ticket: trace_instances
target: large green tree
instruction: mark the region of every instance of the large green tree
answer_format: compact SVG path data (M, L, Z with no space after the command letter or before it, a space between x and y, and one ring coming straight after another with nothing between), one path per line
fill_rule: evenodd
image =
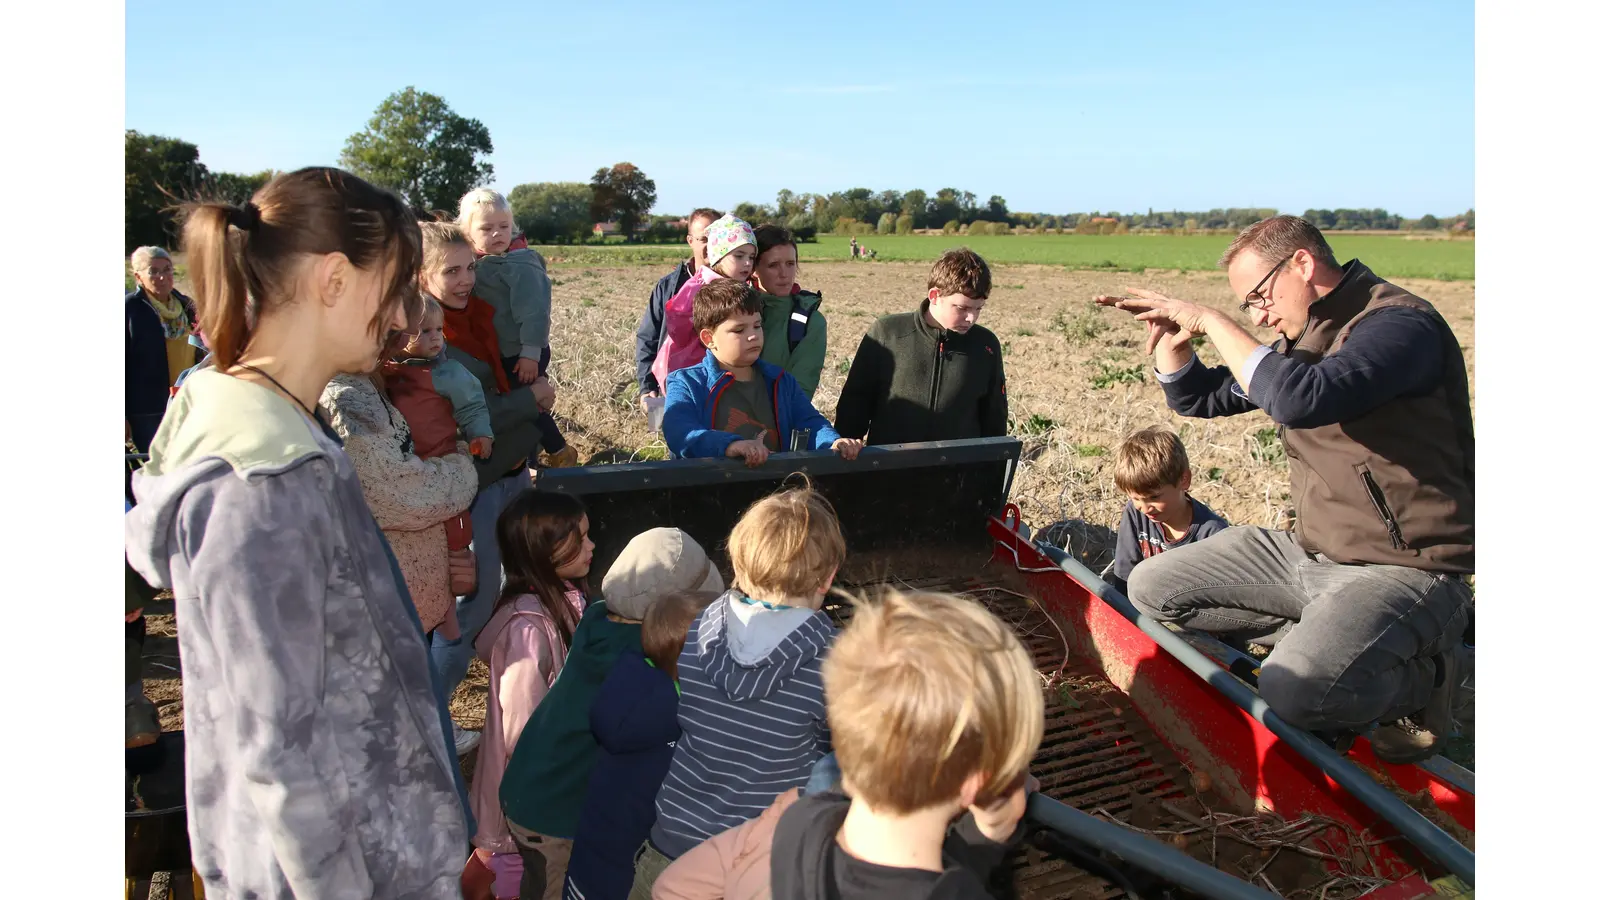
M339 160L342 166L368 180L395 190L418 211L455 211L462 194L491 180L494 167L483 159L494 151L489 132L482 122L457 115L441 97L409 87L384 99L363 131L349 136Z
M211 173L206 180L204 192L208 199L215 199L237 204L241 204L247 201L268 182L279 173L269 169L257 173L244 175L226 172Z
M179 139L145 134L129 129L125 135L125 242L127 253L142 245L176 246L176 225L172 208L176 202L194 196L205 182L207 173L195 145Z
M646 176L644 172L630 162L622 162L612 166L598 169L592 179L591 215L595 222L616 221L626 240L635 240L637 226L654 205L657 196L655 182Z
M529 183L516 186L508 195L516 225L533 243L566 243L583 239L592 229L594 223L590 215L592 189L589 184L572 182L556 183Z

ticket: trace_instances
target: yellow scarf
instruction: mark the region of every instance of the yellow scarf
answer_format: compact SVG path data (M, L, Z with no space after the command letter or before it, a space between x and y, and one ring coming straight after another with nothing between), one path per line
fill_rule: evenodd
M164 301L145 290L145 297L162 322L165 338L172 339L181 337L186 339L190 331L186 313L183 305L175 295L171 295Z

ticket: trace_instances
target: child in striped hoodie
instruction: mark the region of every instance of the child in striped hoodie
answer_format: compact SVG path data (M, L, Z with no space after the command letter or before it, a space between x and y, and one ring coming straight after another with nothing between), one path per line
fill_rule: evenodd
M772 494L753 505L733 528L728 544L735 584L693 622L678 663L680 736L656 803L656 823L635 858L635 879L629 898L649 898L655 878L673 860L707 838L760 814L783 792L806 784L816 761L831 750L821 675L822 660L837 633L821 606L845 557L845 545L835 514L826 499L807 487Z

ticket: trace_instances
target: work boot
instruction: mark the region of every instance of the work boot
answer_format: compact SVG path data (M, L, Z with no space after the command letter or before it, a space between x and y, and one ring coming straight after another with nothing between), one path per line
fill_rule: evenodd
M129 749L151 745L158 740L161 730L157 708L143 693L142 684L126 684L125 693L125 748Z
M579 458L577 451L569 444L557 452L545 454L545 467L550 468L564 468L578 466Z
M1466 655L1465 647L1459 647L1434 658L1436 668L1434 688L1425 706L1417 714L1379 725L1369 737L1375 754L1379 759L1392 764L1415 764L1443 751L1446 740L1455 729L1454 720L1463 686L1462 657Z
M1348 754L1353 745L1357 735L1354 731L1318 731L1314 730L1309 733L1323 742L1341 756Z

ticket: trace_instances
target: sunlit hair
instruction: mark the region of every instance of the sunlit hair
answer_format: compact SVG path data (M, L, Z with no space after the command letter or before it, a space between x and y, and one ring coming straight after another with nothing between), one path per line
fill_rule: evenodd
M698 220L703 220L708 224L715 221L723 216L722 212L712 208L706 207L694 209L686 221L691 225Z
M974 803L987 806L1018 788L1043 736L1043 700L1041 684L1027 651L1003 622L975 601L943 594L890 592L875 601L857 601L853 617L823 661L822 674L833 745L847 791L877 810L904 815L958 799L965 779L977 772L985 778Z
M704 286L694 297L691 317L696 334L706 329L715 330L720 324L738 314L747 315L761 313L763 306L762 301L755 291L744 283L725 278L715 280Z
M929 274L928 289L939 289L941 296L960 294L972 300L987 299L991 288L991 273L986 263L978 254L967 248L963 247L945 251L934 264Z
M154 259L166 259L170 261L171 257L165 249L157 246L143 246L136 249L130 257L130 268L135 272L141 274L147 274Z
M462 229L451 222L420 222L422 243L421 272L426 275L435 272L443 266L444 258L452 246L471 247Z
M1125 494L1144 495L1150 494L1164 487L1177 485L1190 467L1185 448L1176 434L1165 429L1143 429L1128 436L1118 447L1115 454L1113 473L1116 488Z
M192 202L184 206L183 246L186 250L200 326L219 371L232 368L247 350L260 320L291 299L299 263L307 257L341 253L358 269L389 272L377 311L368 324L370 334L379 339L398 308L416 295L414 280L421 254L420 235L415 218L398 195L336 168L310 167L274 177L243 206L213 201Z
M846 545L835 512L827 499L806 485L780 491L756 502L742 515L730 534L728 547L734 573L734 586L755 599L804 598L814 596L845 559Z
M1219 267L1227 269L1239 254L1247 250L1251 250L1272 265L1304 248L1320 264L1335 268L1339 267L1336 257L1320 230L1307 219L1292 215L1278 215L1257 222L1243 229L1229 245L1219 260Z
M495 610L524 594L535 595L556 626L564 646L570 646L579 616L565 599L565 588L557 569L576 558L582 549L581 523L587 513L581 501L570 495L529 489L522 492L508 504L497 521L495 537L500 551L505 580ZM579 579L577 585L584 593L588 592L586 579Z
M700 613L718 598L718 593L706 591L676 591L661 598L651 605L646 613L641 627L640 640L643 653L653 664L674 679L678 678L677 663L691 626Z
M490 212L509 212L511 208L505 196L496 191L486 188L479 188L470 191L461 198L456 224L463 232L469 234L476 221L484 214Z
M764 223L754 228L757 244L757 261L771 250L781 246L789 246L798 248L792 233L787 228L771 223Z

